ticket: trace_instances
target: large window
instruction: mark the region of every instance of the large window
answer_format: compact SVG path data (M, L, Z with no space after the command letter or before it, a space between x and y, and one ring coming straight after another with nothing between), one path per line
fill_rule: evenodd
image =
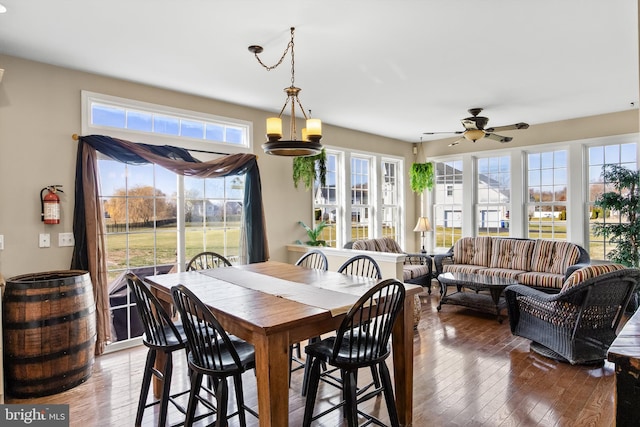
M240 240L241 220L243 210L244 176L204 179L185 177L185 219L185 259L188 260L198 253L205 251L211 251L221 254L234 264L239 261L240 249L239 244Z
M99 196L105 212L107 261L113 344L108 345L108 350L136 343L130 339L141 336L142 331L125 278L125 273L131 271L142 277L174 271L182 271L187 261L194 255L203 251L213 251L224 255L233 263L238 262L244 189L244 176L203 179L179 176L155 165L128 165L102 156L98 162L100 181ZM144 137L145 142L174 145L192 149L194 139L209 139L229 145L246 145L249 126L229 120L215 122L216 117L159 106L154 112L151 105L112 97L83 93L83 133L111 129L118 136L131 140L139 140L140 131L149 132ZM222 138L212 137L215 123L225 128L218 134ZM200 124L193 122L192 117L200 117ZM177 122L168 119L170 114ZM165 135L172 135L168 142ZM201 136L196 129L203 130ZM160 124L166 118L165 125Z
M637 157L638 143L630 143L592 146L588 148L588 203L589 209L587 210L589 227L589 251L592 259L606 260L606 254L614 249L613 244L602 236L595 236L592 230L595 223L624 223L628 220L614 211L604 212L593 205L595 201L602 193L615 191L612 185L603 179L602 173L604 165L618 165L633 170L638 170Z
M314 183L314 225L324 220L327 225L321 233L320 240L324 240L329 247L336 247L338 228L341 223L341 210L340 206L341 194L341 190L339 168L341 156L338 152L327 151L326 168L326 186L320 186L319 180Z
M248 150L251 146L252 127L250 122L208 114L131 100L83 91L82 93L83 111L86 121L86 127L110 134L124 132L131 135L130 139L136 140L134 134L142 134L159 138L169 138L172 145L176 145L175 140L182 140L187 143L194 144L201 148L212 147L217 147L223 150Z
M403 230L404 216L402 207L404 203L403 190L403 159L369 153L354 152L332 148L325 148L327 155L326 185L321 187L317 181L314 186L313 208L314 212L314 225L323 220L328 224L321 234L321 239L326 241L329 247L343 247L346 243L359 239L375 238L384 236L393 237L401 246L405 243Z
M568 178L567 174L568 166L567 150L562 150L543 152L527 154L527 174L528 200L527 204L528 224L528 238L542 238L558 240L567 240L567 198Z
M397 241L403 241L400 237L401 230L400 227L400 193L401 189L400 184L400 175L401 173L399 160L382 160L382 185L381 216L382 236L386 237L390 237Z
M351 222L352 240L365 239L372 237L371 230L372 209L370 197L371 195L371 159L367 157L352 156L351 161Z
M501 156L477 159L477 207L476 211L477 231L478 235L492 236L509 235L511 181L510 156Z
M434 220L435 228L435 246L439 249L449 249L461 236L462 232L463 182L463 167L462 160L450 160L452 161L437 162L435 166L434 205L435 216Z

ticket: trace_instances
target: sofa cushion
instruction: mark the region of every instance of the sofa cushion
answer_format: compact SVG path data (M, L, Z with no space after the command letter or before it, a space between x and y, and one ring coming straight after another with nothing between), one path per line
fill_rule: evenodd
M424 276L429 274L429 265L409 264L404 264L403 267L403 279L404 281Z
M537 239L534 244L534 248L531 260L531 266L530 271L535 272L545 272L549 270L553 253L553 248L556 242L551 240Z
M518 273L529 270L531 266L531 258L535 243L533 240L522 240L506 238L495 238L492 243L492 253L490 261L490 268L497 268L518 270Z
M376 242L372 239L368 239L364 240L357 240L353 242L352 249L357 250L358 250L376 251Z
M507 278L517 280L517 277L521 274L526 272L522 270L518 270L503 268L487 268L477 273L489 276Z
M487 267L467 264L443 264L443 272L454 272L469 273L473 273L482 274L482 271L487 269Z
M470 264L475 250L473 237L463 237L454 243L453 254L453 264Z
M492 237L488 236L475 237L475 251L471 263L476 265L480 265L488 267L490 265L491 251L492 241Z
M593 264L579 269L575 271L567 278L562 287L562 292L571 288L571 287L583 282L588 279L610 272L620 270L626 268L626 267L620 264L601 264L597 265Z
M549 272L555 273L564 274L569 266L575 264L579 258L580 252L577 246L572 243L559 241L555 243L550 266Z
M562 288L564 280L564 275L560 274L544 272L526 272L518 275L516 279L519 283L530 286L560 290Z
M382 238L368 239L363 239L354 241L352 245L352 249L357 250L363 250L381 252L399 253L403 253L403 252L398 244L393 238L387 237Z
M515 270L519 270L530 271L531 267L531 261L535 245L535 240L513 240L513 247L512 264L510 268Z
M559 274L564 274L569 266L575 264L578 260L580 256L580 252L578 248L575 244L568 242L557 241L542 239L536 240L531 261L531 267L530 271L539 272L547 272Z
M512 239L504 239L496 238L492 243L492 253L491 257L490 268L511 269L513 260L513 246L516 241Z
M491 248L492 237L488 236L483 236L481 237L465 237L458 240L454 245L454 251L453 260L454 264L472 264L486 267L490 266Z
M403 253L403 251L400 247L398 243L393 238L389 237L382 237L384 238L372 239L377 241L379 247L378 251L383 252L399 253Z

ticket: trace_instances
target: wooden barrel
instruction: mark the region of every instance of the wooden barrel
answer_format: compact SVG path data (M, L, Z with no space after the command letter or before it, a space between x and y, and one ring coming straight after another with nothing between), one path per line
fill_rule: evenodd
M96 335L96 319L94 297L91 280L87 271L67 270L37 273L18 276L8 279L3 299L4 368L8 395L19 398L51 395L72 388L88 379L92 372Z

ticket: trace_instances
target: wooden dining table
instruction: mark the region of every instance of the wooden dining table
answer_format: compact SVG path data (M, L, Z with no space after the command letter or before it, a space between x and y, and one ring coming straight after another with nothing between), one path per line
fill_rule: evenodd
M309 269L281 262L266 262L205 270L150 276L145 278L152 291L167 308L172 304L171 287L180 283L193 291L211 310L227 331L253 344L255 349L259 426L285 427L289 425L289 353L291 344L336 330L350 307L379 280L345 275L335 272ZM406 296L403 309L397 319L392 332L392 350L396 405L401 426L412 426L413 374L413 314L414 295L422 290L420 286L405 284Z

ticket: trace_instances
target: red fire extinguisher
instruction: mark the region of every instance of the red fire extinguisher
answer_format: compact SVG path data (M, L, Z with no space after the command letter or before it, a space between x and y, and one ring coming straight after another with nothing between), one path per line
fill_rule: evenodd
M41 189L41 220L46 224L60 224L60 197L55 193L59 192L62 193L61 185L52 185ZM46 195L42 196L45 191L49 191Z

